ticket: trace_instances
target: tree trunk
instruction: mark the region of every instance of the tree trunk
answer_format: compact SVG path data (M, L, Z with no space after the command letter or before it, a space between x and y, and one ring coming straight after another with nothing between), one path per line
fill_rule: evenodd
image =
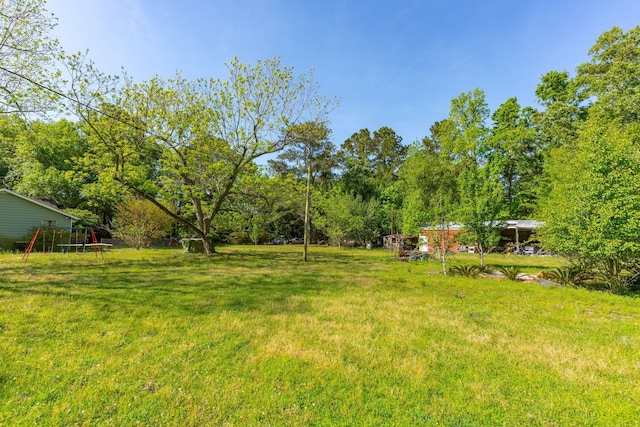
M440 253L440 260L442 267L443 275L445 276L447 275L447 271L446 266L447 265L446 258L446 252L442 251Z
M440 232L440 241L436 243L438 244L440 256L440 261L442 265L443 275L446 276L447 274L447 251L449 247L448 237L448 226L446 229L444 220L442 223L442 228Z
M212 238L208 236L204 235L206 236L201 236L203 243L203 249L205 254L214 254L216 253Z
M309 235L309 220L310 198L311 172L311 167L310 162L307 166L307 179L306 196L305 207L304 230L304 234L303 241L304 239L303 252L303 262L307 262L307 255Z

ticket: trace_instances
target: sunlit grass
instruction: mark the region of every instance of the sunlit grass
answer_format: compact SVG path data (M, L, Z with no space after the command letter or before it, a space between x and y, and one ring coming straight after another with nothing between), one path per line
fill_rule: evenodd
M217 256L188 255L176 250L113 250L102 259L90 254L33 254L25 264L18 255L0 255L0 425L352 425L636 425L640 415L640 300L632 297L503 280L441 276L435 273L441 268L434 262L398 262L387 251L312 247L309 263L302 263L300 246L260 247L223 246ZM562 259L490 255L486 262L492 265L516 265L524 271L533 272L562 265ZM452 263L477 263L477 257L456 255Z

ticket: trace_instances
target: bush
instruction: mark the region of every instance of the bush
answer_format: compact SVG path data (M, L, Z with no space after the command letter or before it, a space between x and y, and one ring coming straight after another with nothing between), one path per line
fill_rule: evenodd
M543 278L565 286L578 287L587 287L593 278L591 273L584 271L583 267L575 265L558 268L542 272L540 276Z
M116 214L113 222L116 230L115 237L123 240L127 243L133 245L137 250L141 247L149 247L153 241L162 237L168 232L173 221L169 216L148 200L136 198L132 198L124 201L116 209Z
M508 279L514 281L519 281L518 277L520 273L521 275L521 270L518 268L514 266L504 266L499 268L499 271L505 275Z
M475 265L460 265L458 266L452 266L449 270L450 274L454 275L458 275L468 277L476 277L480 272L479 266Z
M482 264L484 265L479 265L477 266L479 273L485 273L487 274L492 272L494 267L491 266L487 264Z
M594 261L581 259L583 260L576 260L569 266L542 272L539 277L567 286L578 287L594 290L607 290L614 293L633 292L640 290L640 263L636 260L625 261L608 259Z

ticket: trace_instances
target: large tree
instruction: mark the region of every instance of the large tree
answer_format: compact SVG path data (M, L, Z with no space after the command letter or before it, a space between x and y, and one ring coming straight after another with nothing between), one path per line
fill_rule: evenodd
M272 173L276 175L285 175L289 174L294 177L306 181L310 167L311 171L310 177L312 186L317 183L324 186L330 184L334 178L334 172L337 166L336 149L331 139L331 131L326 123L316 123L310 122L298 125L289 130L292 135L293 143L279 154L276 159L271 159L267 162Z
M12 178L17 146L16 141L20 135L26 131L26 125L25 121L15 115L0 115L0 185L6 186L10 188L10 182Z
M227 198L237 190L237 182L258 157L282 150L294 141L290 130L294 125L310 121L322 122L334 104L319 94L317 85L310 74L295 76L292 68L281 66L279 58L257 61L253 66L241 64L236 58L228 64L229 79L199 79L191 82L178 74L175 78L166 80L154 78L147 82L135 84L128 81L119 91L96 97L96 89L88 83L98 83L99 88L109 87L109 79L91 73L91 68L71 67L86 74L75 76L74 80L80 115L112 157L110 169L120 184L152 202L203 240L206 254L215 252L211 233L214 219L223 212Z
M583 114L572 123L576 133L572 142L556 146L551 152L547 168L550 178L549 192L542 202L540 213L545 222L541 235L545 247L556 252L585 261L595 269L614 292L622 291L636 277L640 255L640 236L638 232L640 221L640 169L638 111L640 80L640 26L624 32L617 26L600 36L590 52L591 60L578 68L578 73L571 83L575 88L574 104L581 102Z
M16 145L14 155L10 162L12 166L12 171L8 180L15 191L25 195L54 201L61 208L83 208L86 201L82 186L86 183L86 175L83 170L81 159L87 152L87 142L76 125L66 120L48 123L36 121L24 124L28 128L15 141Z
M304 170L306 175L305 207L304 212L303 261L306 262L310 232L311 193L313 184L317 175L321 174L331 176L335 158L335 148L330 139L331 132L324 123L309 122L297 125L286 131L291 133L292 143L277 159L288 164L295 170Z
M388 184L390 180L397 178L397 171L404 161L408 151L408 147L402 144L402 137L396 134L394 130L388 127L382 127L374 132L372 140L375 148L375 155L373 165L374 177L379 184Z
M546 222L541 232L542 242L547 249L584 262L594 267L613 292L623 291L635 277L640 256L640 149L638 145L640 130L637 125L623 125L621 120L607 121L591 112L592 116L581 130L576 146L554 149L549 168L554 185L541 207L541 218Z
M594 46L589 51L590 61L578 67L576 78L579 99L588 101L592 104L597 103L600 109L599 113L606 118L621 120L623 124L637 122L640 118L640 25L625 32L619 27L615 27L601 35Z
M100 226L108 229L113 213L113 207L128 195L113 185L112 174L105 170L104 152L85 135L81 125L63 119L55 122L31 121L17 115L0 116L0 180L1 184L24 195L52 201L59 207L79 217L91 217L100 219L92 222L92 226Z
M14 113L27 114L47 110L53 93L50 89L55 88L58 74L51 65L59 54L58 41L48 35L56 23L54 17L45 10L45 0L0 0L0 113Z
M586 116L586 109L577 93L578 89L576 82L570 77L568 72L551 71L543 76L541 82L536 89L537 102L547 108L542 112L533 116L533 122L539 133L538 137L544 150L572 143L576 140L580 124Z
M279 175L271 176L256 168L255 173L245 173L237 185L241 190L233 193L228 199L226 211L217 218L214 225L216 234L220 236L227 235L240 242L248 239L254 244L282 236L299 236L301 230L299 214L304 208L304 201L300 196L304 191L304 185L302 181L294 179L289 175Z
M375 195L381 189L397 178L397 171L402 164L408 152L408 148L402 144L402 138L390 128L382 127L371 134L367 128L355 133L342 144L339 155L344 172L342 180L348 190L367 199Z
M456 218L464 224L463 231L467 243L477 246L479 250L480 264L484 265L484 257L499 241L500 218L502 217L503 187L499 180L499 164L490 161L490 155L493 151L489 142L489 130L486 124L489 114L484 92L478 89L461 94L452 100L449 117L449 133L445 138L445 156L448 152L456 172L457 187L460 191L459 204L455 214Z
M445 195L448 201L457 200L457 184L451 163L441 153L438 124L431 127L431 136L424 139L422 143L416 143L411 146L407 157L399 172L401 187L403 191L402 220L402 231L406 234L416 234L429 222L437 221L433 217L433 213L440 204L440 197L435 195Z
M537 186L541 175L543 163L542 152L531 117L536 113L530 108L522 109L515 98L510 98L497 109L492 116L493 124L490 134L487 139L488 161L494 167L504 188L505 213L512 218L525 218L530 216L536 206Z
M443 142L443 153L451 158L453 162L461 167L468 167L482 164L486 159L487 150L486 145L488 130L486 123L489 116L489 110L483 90L477 88L472 91L462 93L457 97L451 100L449 117L446 121L447 125L443 132L442 138Z
M316 197L316 202L314 206L314 218L316 218L316 225L324 230L330 241L336 244L340 247L345 240L353 236L354 230L360 227L362 222L361 219L353 215L355 200L353 195L344 192L335 186L324 191Z

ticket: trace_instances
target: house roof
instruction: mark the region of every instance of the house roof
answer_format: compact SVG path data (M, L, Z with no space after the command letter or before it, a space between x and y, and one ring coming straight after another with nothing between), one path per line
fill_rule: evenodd
M0 193L6 193L22 199L62 215L73 220L78 220L81 219L73 215L67 213L53 206L49 203L22 195L5 188L0 188Z
M452 231L460 230L465 226L461 223L458 223L450 222L445 227L447 230ZM440 224L431 225L429 224L422 227L423 230L441 230L443 229L443 225L439 223Z
M506 229L513 229L517 228L523 230L535 230L545 224L541 221L531 220L506 220Z
M505 229L533 230L534 230L545 224L541 221L531 220L508 220L499 222L503 224ZM460 230L464 228L464 224L460 223L449 223L447 228L450 230ZM434 226L427 225L421 228L424 230L438 230L442 229L442 224L438 224Z

